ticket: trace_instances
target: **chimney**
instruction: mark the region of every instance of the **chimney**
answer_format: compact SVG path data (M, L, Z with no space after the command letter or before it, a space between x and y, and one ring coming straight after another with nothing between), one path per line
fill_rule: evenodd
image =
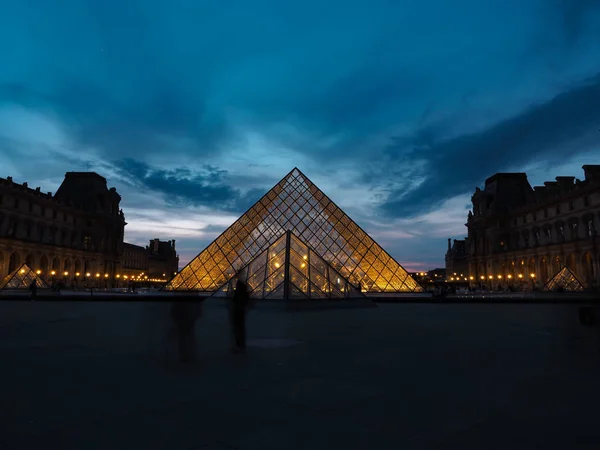
M172 248L175 253L175 241L173 238L172 243Z
M448 251L451 251L451 238L448 238Z
M584 171L586 181L593 181L600 180L600 165L584 165L582 167Z
M574 185L575 177L573 176L556 176L555 179L559 187L564 188L562 189L567 189L573 186Z
M153 251L154 253L158 253L159 249L159 239L157 238L156 237L153 241Z

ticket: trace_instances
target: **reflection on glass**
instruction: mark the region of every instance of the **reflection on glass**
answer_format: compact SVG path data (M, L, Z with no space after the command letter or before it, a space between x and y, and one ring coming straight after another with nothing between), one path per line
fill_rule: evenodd
M262 260L270 258L259 265L266 268L266 273L263 277L269 278L272 273L285 265L285 234L288 229L299 239L290 243L290 251L294 251L306 266L294 263L294 267L302 273L304 269L318 272L315 276L329 277L328 267L340 275L340 285L346 279L356 286L360 284L366 292L421 292L422 288L409 276L407 272L310 181L298 169L294 169L193 260L165 286L165 290L186 290L214 292L233 278L232 273L236 273L267 251ZM311 261L312 254L317 255L316 262ZM267 287L262 284L261 289L266 292ZM306 289L307 296L313 289ZM323 284L323 289L331 289ZM268 289L277 289L276 285Z
M551 279L547 282L543 289L545 291L556 291L560 290L568 292L575 292L584 290L584 284L566 265Z
M33 284L34 280L37 288L49 288L49 285L32 269L27 264L23 264L18 268L10 273L2 280L0 280L0 289L27 289Z

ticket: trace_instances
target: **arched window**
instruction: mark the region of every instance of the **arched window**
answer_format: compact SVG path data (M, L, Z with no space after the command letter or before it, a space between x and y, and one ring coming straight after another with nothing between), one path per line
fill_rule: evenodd
M9 268L8 272L10 273L17 269L18 269L21 264L21 258L18 252L14 252L10 255L9 260Z

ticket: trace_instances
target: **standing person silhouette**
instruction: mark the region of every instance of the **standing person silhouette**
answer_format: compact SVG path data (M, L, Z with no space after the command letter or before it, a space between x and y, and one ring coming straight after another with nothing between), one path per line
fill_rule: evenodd
M34 281L29 285L29 289L31 293L30 299L34 301L37 295L37 285L36 280L32 280Z
M246 314L249 304L250 296L247 285L240 276L237 281L231 304L230 317L234 341L234 344L232 350L235 353L244 353L246 348Z

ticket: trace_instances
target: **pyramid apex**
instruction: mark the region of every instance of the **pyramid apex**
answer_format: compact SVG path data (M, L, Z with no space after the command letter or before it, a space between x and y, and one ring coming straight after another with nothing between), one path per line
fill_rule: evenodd
M362 284L370 292L422 292L423 288L409 275L403 267L388 254L295 166L271 189L165 285L164 290L181 291L218 292L243 267L250 263L283 236L294 234L314 250L316 255L341 273L340 280L344 278L354 285Z

